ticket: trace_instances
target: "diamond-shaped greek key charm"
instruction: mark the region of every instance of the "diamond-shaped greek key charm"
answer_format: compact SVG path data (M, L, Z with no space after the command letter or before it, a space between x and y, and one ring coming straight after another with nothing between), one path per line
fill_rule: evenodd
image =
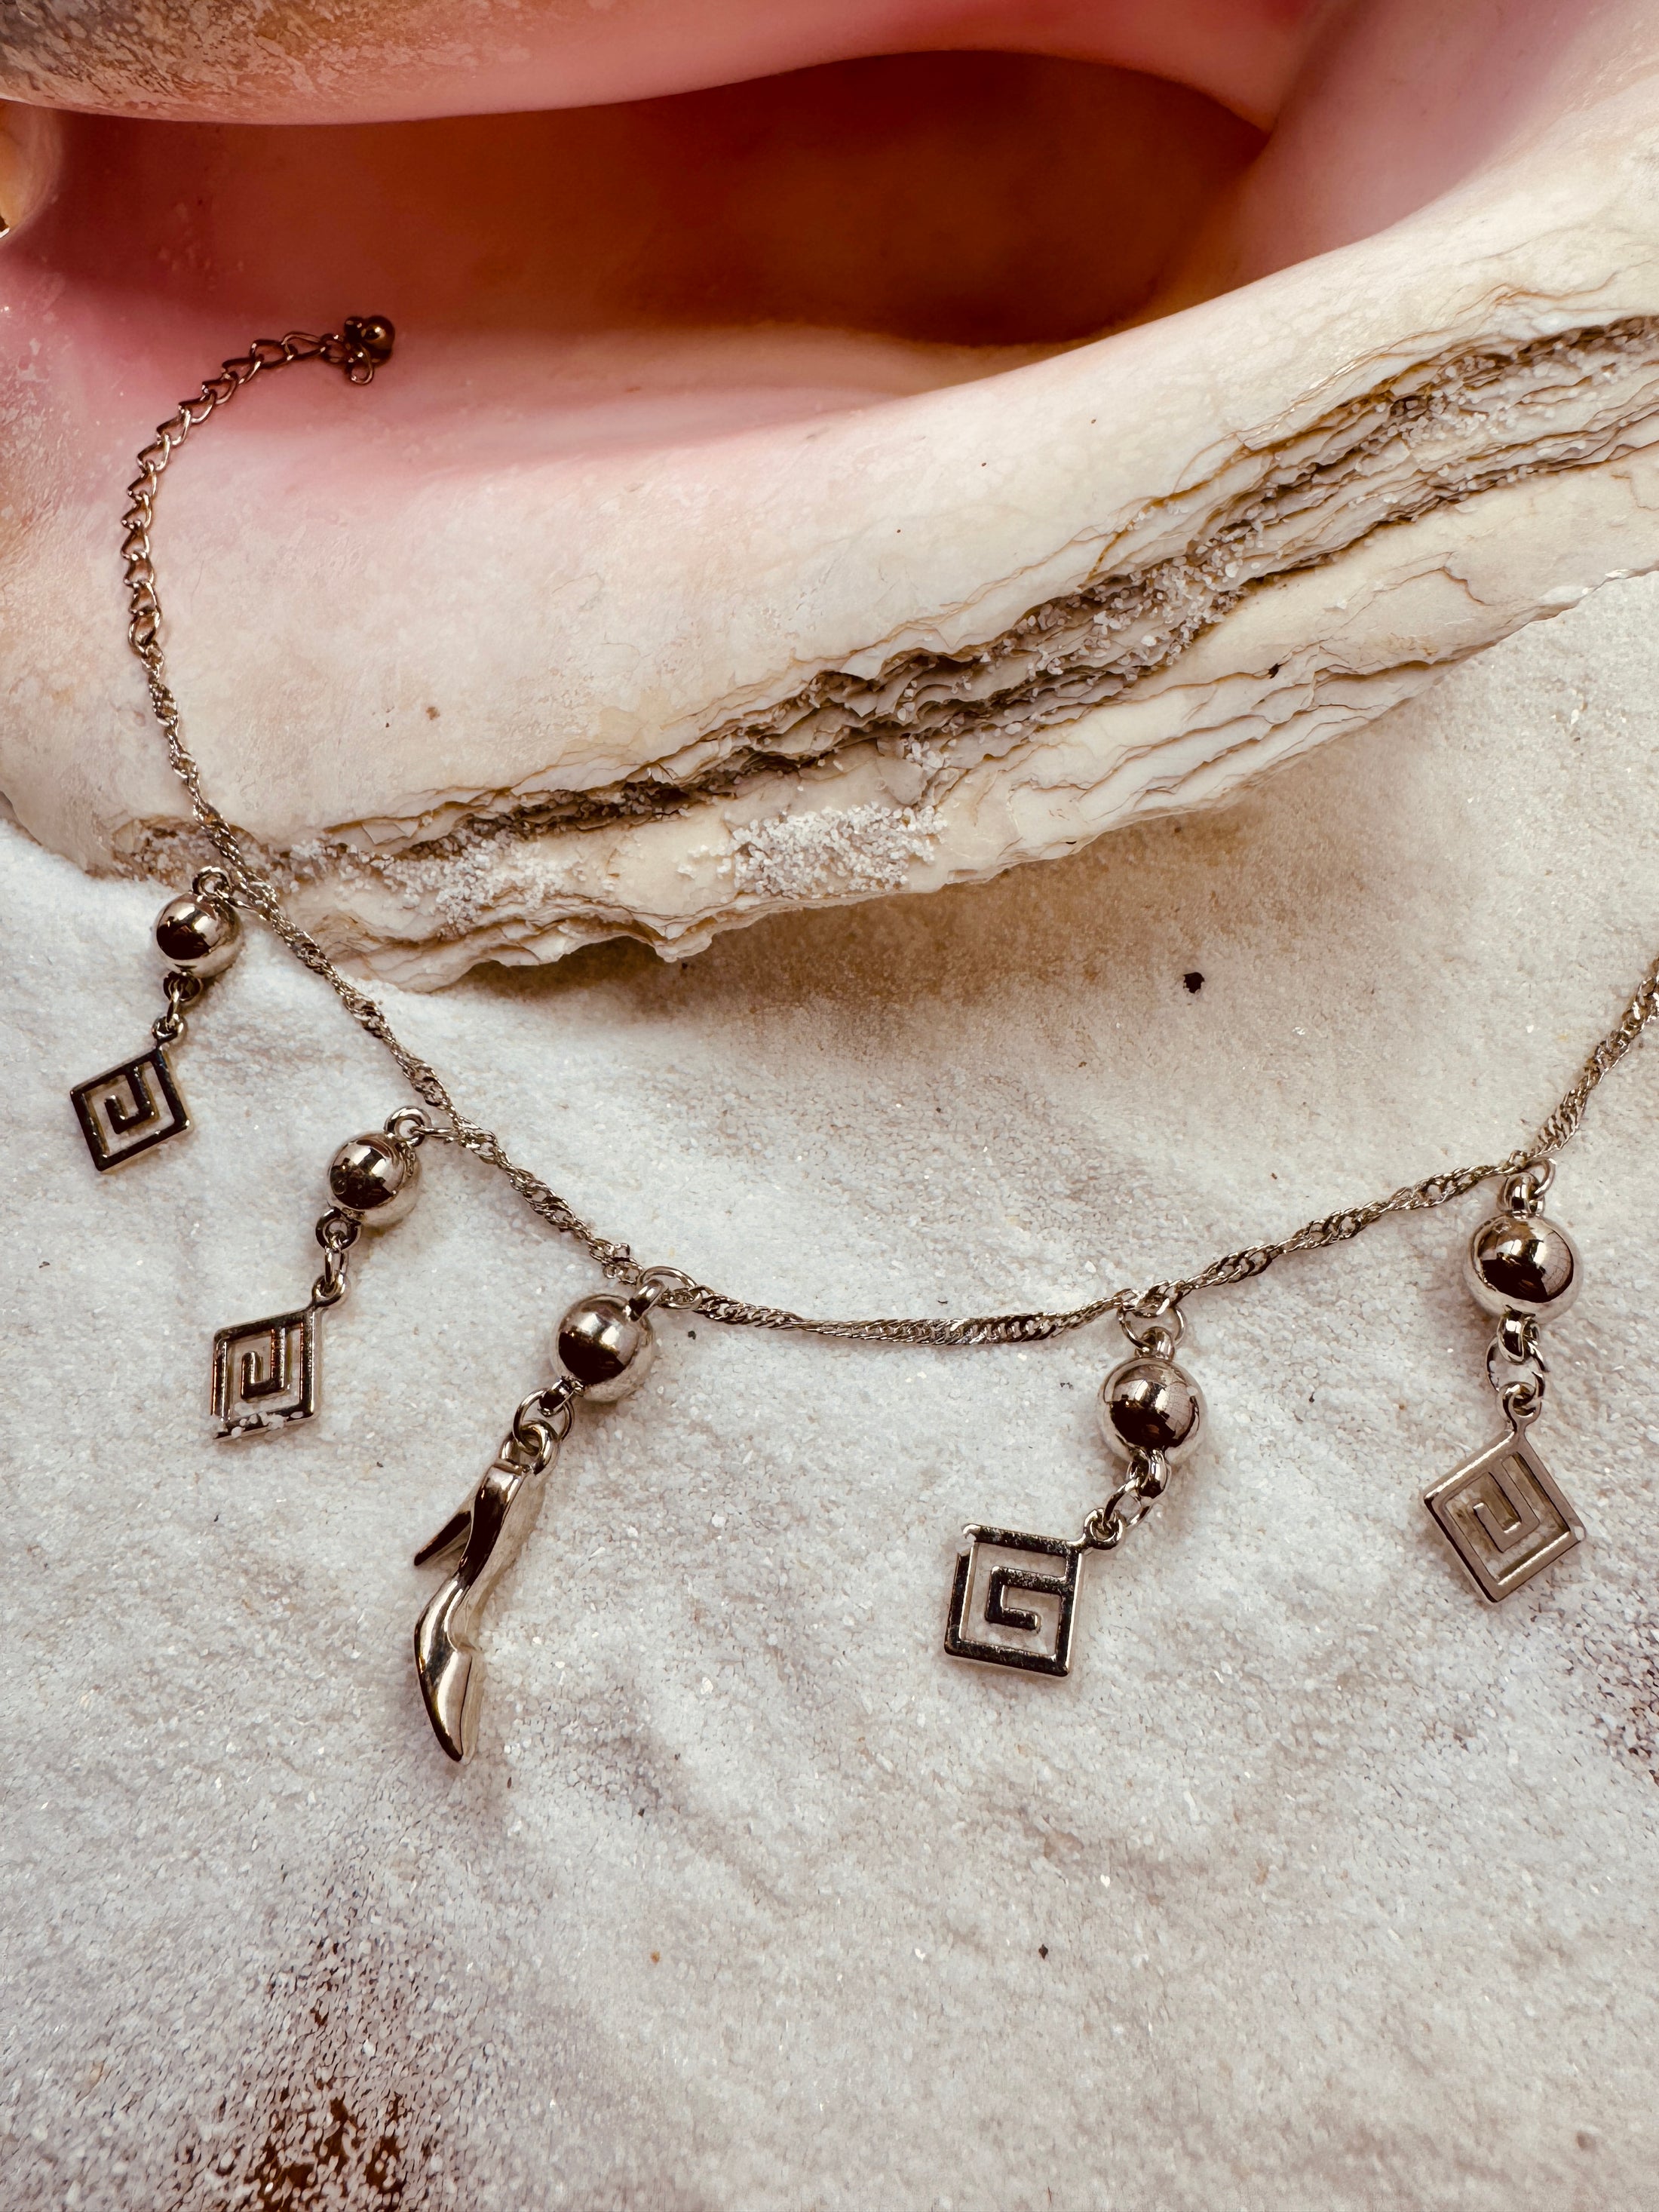
M276 1431L312 1417L318 1410L320 1346L319 1313L314 1305L292 1312L219 1330L213 1340L211 1410L220 1424L217 1433L222 1439Z
M944 1648L950 1656L1057 1676L1069 1673L1080 1559L1087 1547L992 1527L970 1525L963 1530L969 1547L957 1559Z
M1495 1604L1582 1541L1584 1531L1577 1514L1523 1431L1516 1429L1444 1478L1425 1494L1425 1503L1481 1595Z
M76 1088L70 1095L94 1164L100 1172L111 1170L188 1130L190 1119L161 1046L156 1046Z

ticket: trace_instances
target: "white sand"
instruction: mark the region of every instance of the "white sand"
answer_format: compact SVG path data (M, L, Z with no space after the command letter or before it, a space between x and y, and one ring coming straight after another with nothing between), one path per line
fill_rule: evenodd
M1656 2111L1659 1212L1652 1050L1608 1085L1556 1191L1587 1256L1586 1293L1551 1337L1553 1401L1538 1437L1592 1540L1497 1611L1466 1590L1418 1498L1496 1427L1459 1255L1478 1198L1194 1304L1188 1347L1212 1411L1209 1444L1129 1545L1088 1565L1073 1676L1056 1684L952 1663L939 1645L958 1526L973 1517L1070 1534L1104 1487L1091 1395L1121 1340L1107 1328L1024 1352L861 1350L669 1323L643 1396L579 1423L531 1548L494 1603L481 1756L461 1771L436 1753L414 1687L408 1637L435 1577L408 1559L483 1468L515 1401L543 1375L550 1322L593 1274L479 1168L435 1151L416 1216L367 1253L332 1333L322 1417L273 1442L216 1447L204 1409L210 1331L303 1293L329 1151L403 1099L395 1075L313 982L261 941L204 1006L176 1060L198 1129L120 1176L92 1174L64 1093L143 1041L154 1008L150 890L93 883L4 830L5 1359L4 2206L437 2206L824 2212L1273 2212L1659 2206ZM483 1116L608 1230L746 1294L840 1311L1006 1309L1151 1279L1439 1165L1504 1152L1546 1112L1659 941L1658 587L1621 586L1217 814L1112 836L1081 857L971 890L766 923L677 970L622 947L389 1006Z

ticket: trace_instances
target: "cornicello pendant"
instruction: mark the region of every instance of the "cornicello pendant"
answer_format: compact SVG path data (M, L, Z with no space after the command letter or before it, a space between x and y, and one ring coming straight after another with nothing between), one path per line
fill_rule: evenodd
M315 1225L325 1262L303 1307L218 1329L212 1343L210 1407L221 1441L274 1433L314 1417L320 1402L322 1316L346 1297L349 1256L363 1228L383 1231L407 1217L418 1194L422 1169L416 1148L433 1132L418 1109L403 1109L391 1116L382 1130L357 1137L338 1149L330 1164L328 1179L332 1204Z
M566 1311L555 1341L562 1375L522 1401L492 1463L462 1505L414 1557L417 1568L454 1556L456 1566L421 1613L414 1632L415 1670L428 1717L441 1749L459 1764L471 1758L477 1747L483 1673L476 1635L484 1601L526 1540L540 1513L547 1476L569 1431L577 1397L607 1404L628 1395L643 1382L655 1356L656 1339L647 1316L664 1292L650 1282L627 1300L605 1292L589 1295Z
M1128 1463L1125 1477L1074 1540L1050 1538L983 1524L966 1526L967 1547L957 1559L944 1647L951 1656L1054 1677L1070 1673L1082 1560L1089 1552L1114 1550L1164 1492L1171 1469L1188 1459L1200 1438L1206 1405L1197 1383L1173 1358L1183 1325L1173 1304L1146 1317L1127 1310L1118 1316L1134 1352L1109 1373L1101 1389L1098 1418L1113 1454Z
M199 998L207 983L230 966L242 946L240 918L227 896L230 881L221 870L209 869L196 876L191 892L169 901L155 923L155 942L168 965L164 982L167 1007L153 1024L151 1047L75 1088L70 1095L93 1164L101 1173L124 1165L189 1130L191 1119L168 1058L168 1048L184 1038L186 1009Z
M1539 1325L1564 1313L1578 1293L1582 1269L1577 1246L1564 1228L1543 1217L1543 1199L1553 1179L1553 1164L1547 1159L1531 1163L1508 1181L1504 1210L1475 1230L1466 1256L1466 1278L1477 1303L1499 1323L1487 1357L1488 1375L1508 1425L1507 1432L1427 1490L1424 1502L1475 1589L1490 1602L1499 1602L1583 1540L1583 1523L1530 1439L1546 1399L1547 1368L1538 1345Z

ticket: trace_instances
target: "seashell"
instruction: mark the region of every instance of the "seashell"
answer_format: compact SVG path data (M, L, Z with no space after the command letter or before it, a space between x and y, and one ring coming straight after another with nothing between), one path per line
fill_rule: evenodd
M540 962L620 934L677 958L767 913L959 883L1070 851L1127 818L1201 805L1405 698L1450 664L1659 557L1659 18L1645 6L1514 0L1461 15L1421 0L1322 9L1242 3L1224 36L1176 0L1140 29L1052 38L1095 63L994 54L856 58L878 40L855 9L737 5L647 40L626 9L572 29L550 12L509 67L486 36L460 67L361 4L294 33L356 57L301 76L240 54L234 16L190 48L182 3L156 7L148 55L27 26L0 45L0 88L46 105L3 112L0 548L0 792L26 828L89 868L179 874L193 842L121 635L114 525L130 456L172 400L255 332L384 311L400 325L398 356L366 394L310 368L247 392L194 440L165 485L155 544L174 678L206 781L331 949L406 985L441 985L479 961ZM582 193L592 236L501 211L532 173L558 205ZM513 95L632 104L380 125L364 118L503 105ZM918 3L915 46L951 44L950 21ZM924 207L923 235L879 226L881 206ZM320 116L350 128L249 129Z

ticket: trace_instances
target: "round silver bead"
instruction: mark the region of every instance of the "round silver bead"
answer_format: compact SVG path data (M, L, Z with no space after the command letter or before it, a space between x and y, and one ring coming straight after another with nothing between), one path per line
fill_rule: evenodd
M383 1132L374 1132L352 1139L337 1151L329 1166L328 1179L331 1201L339 1212L372 1230L386 1229L405 1218L419 1194L421 1163L413 1146Z
M647 1315L633 1313L627 1300L605 1293L595 1293L581 1298L567 1311L557 1326L556 1355L568 1375L582 1387L586 1398L600 1402L613 1402L630 1394L643 1381L654 1357L657 1341Z
M1466 1258L1466 1279L1477 1303L1495 1317L1511 1312L1541 1320L1563 1314L1577 1296L1582 1281L1579 1255L1574 1241L1560 1224L1540 1215L1502 1214L1488 1219L1473 1233Z
M1115 1368L1106 1378L1100 1393L1099 1416L1103 1433L1114 1453L1127 1461L1144 1453L1160 1453L1173 1467L1188 1455L1199 1440L1206 1412L1202 1393L1188 1374L1170 1359L1139 1353Z
M231 964L241 949L242 932L240 914L227 902L204 897L192 891L174 898L163 908L155 925L155 939L161 953L171 967L205 981L221 974Z

